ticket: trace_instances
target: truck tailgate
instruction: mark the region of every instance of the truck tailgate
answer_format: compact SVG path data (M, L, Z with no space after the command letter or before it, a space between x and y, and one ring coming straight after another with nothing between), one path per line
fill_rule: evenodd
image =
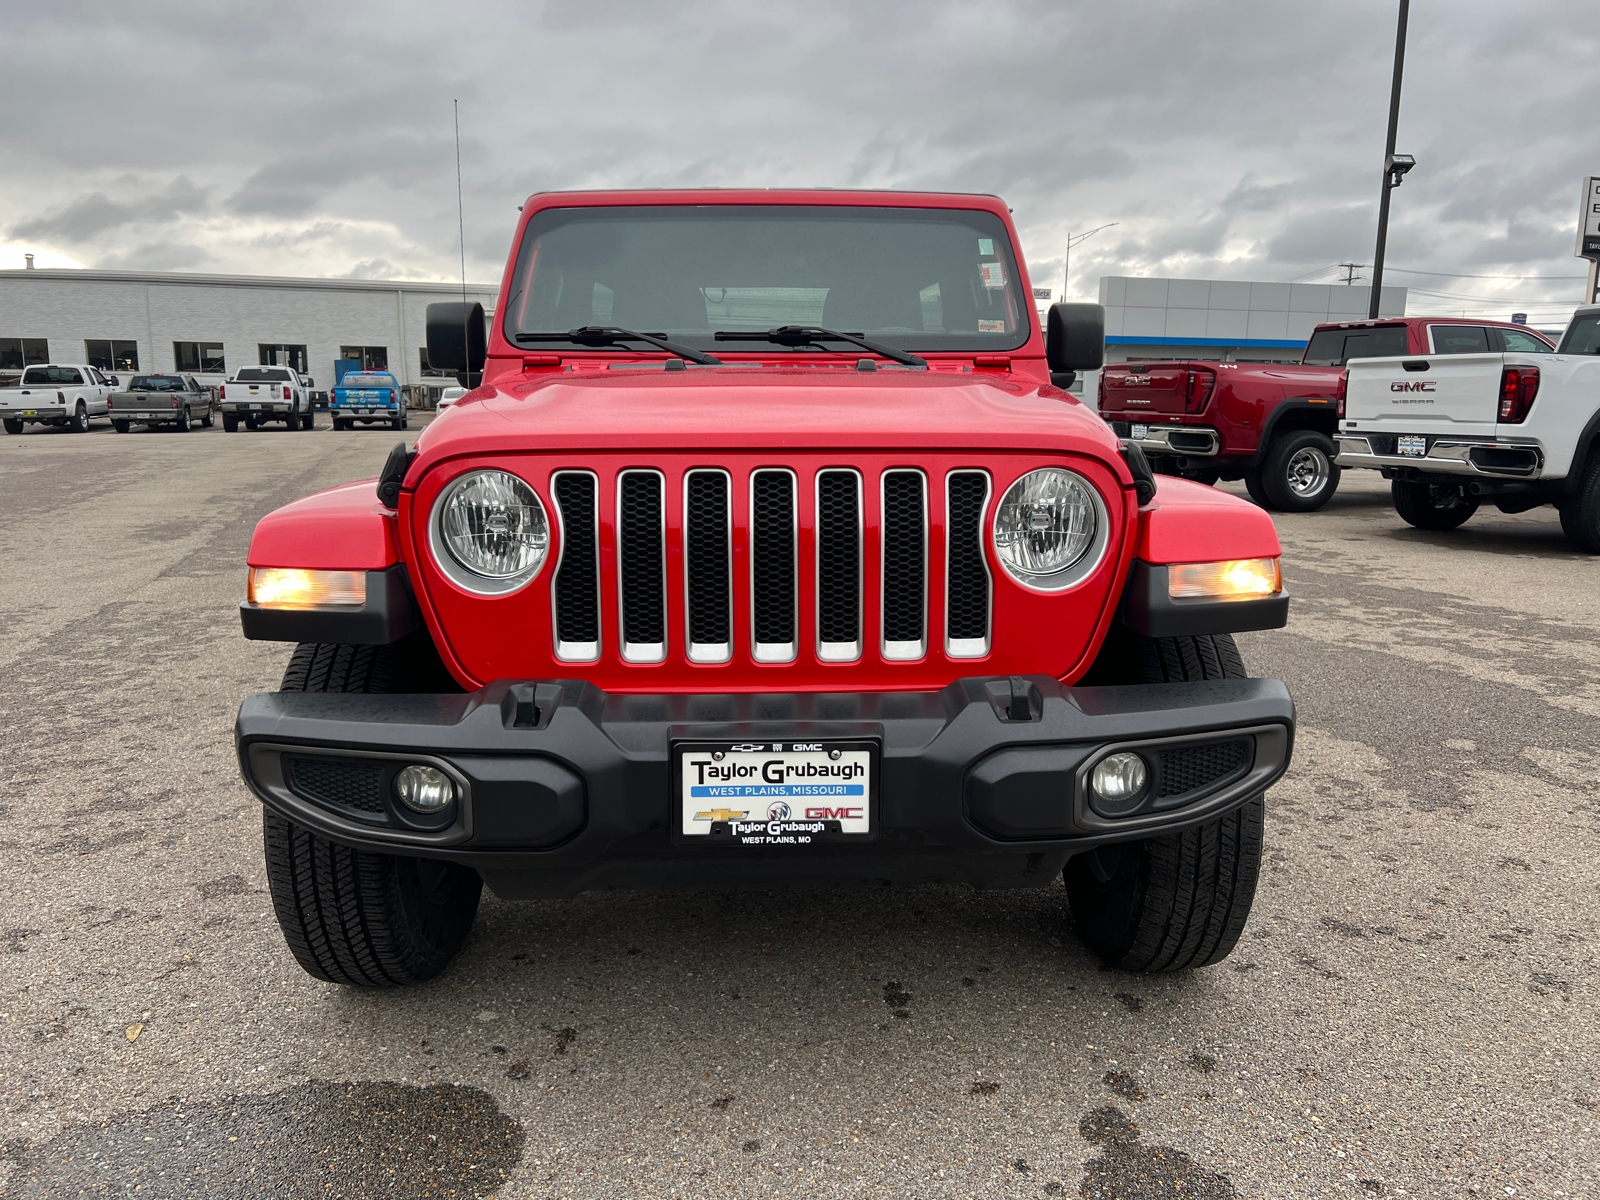
M1105 411L1131 410L1168 414L1183 414L1192 366L1187 363L1151 363L1131 365L1118 364L1105 367L1102 372L1103 406Z
M1497 420L1503 354L1466 354L1359 360L1350 361L1345 415L1347 428L1388 432L1493 434Z

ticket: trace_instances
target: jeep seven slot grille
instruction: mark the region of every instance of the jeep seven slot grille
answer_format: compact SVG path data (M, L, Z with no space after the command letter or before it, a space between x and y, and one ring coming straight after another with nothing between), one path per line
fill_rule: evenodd
M916 662L942 650L950 658L982 658L991 645L991 583L985 555L983 524L991 492L990 477L983 470L959 469L933 477L919 468L897 467L877 472L831 465L809 472L776 465L735 472L721 466L695 466L681 472L629 467L608 479L584 470L557 470L550 486L563 541L551 585L556 658L589 663L608 653L630 664L660 663L672 656L703 664L816 662L846 664L872 656L890 662ZM615 509L599 502L614 487Z

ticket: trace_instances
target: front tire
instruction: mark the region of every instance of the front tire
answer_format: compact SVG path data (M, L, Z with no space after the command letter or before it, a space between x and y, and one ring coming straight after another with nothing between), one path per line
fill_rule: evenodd
M201 419L202 428L213 428L215 423L215 418L211 409L207 408Z
M481 898L482 880L474 870L451 863L357 850L335 843L268 809L263 826L268 884L275 911L289 948L304 970L320 979L353 986L390 987L416 983L437 976L466 942ZM421 690L440 665L430 643L412 642L385 647L302 643L294 651L282 682L283 691L375 693Z
M1250 914L1259 874L1263 840L1264 800L1258 795L1218 819L1180 833L1100 847L1069 860L1063 877L1079 937L1109 966L1140 972L1176 971L1212 965L1230 954ZM1108 640L1089 677L1096 683L1159 683L1247 677L1232 637L1226 634L1155 639L1126 632Z
M1446 531L1454 529L1465 523L1478 510L1478 498L1466 496L1460 485L1394 480L1392 484L1392 501L1397 514L1412 527L1432 531Z
M1272 443L1262 461L1259 482L1268 507L1287 512L1313 512L1325 506L1337 489L1342 471L1335 462L1336 450L1331 439L1313 430L1298 430L1284 435Z

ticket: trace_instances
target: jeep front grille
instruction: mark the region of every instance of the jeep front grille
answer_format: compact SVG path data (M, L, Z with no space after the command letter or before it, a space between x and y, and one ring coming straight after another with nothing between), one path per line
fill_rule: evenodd
M982 528L992 489L987 471L961 468L932 478L920 468L895 467L876 472L830 464L814 470L770 465L744 471L705 465L674 472L635 466L616 472L614 529L607 530L600 494L611 485L586 470L557 470L550 488L563 542L552 582L556 658L581 663L605 656L607 637L617 637L609 653L629 664L661 663L674 651L696 664L813 662L844 665L872 656L891 663L923 661L933 646L951 658L981 658L989 652L992 596ZM942 547L930 546L930 530L942 519ZM614 585L614 610L602 595ZM942 491L937 507L929 499L934 486ZM612 618L615 632L601 632Z

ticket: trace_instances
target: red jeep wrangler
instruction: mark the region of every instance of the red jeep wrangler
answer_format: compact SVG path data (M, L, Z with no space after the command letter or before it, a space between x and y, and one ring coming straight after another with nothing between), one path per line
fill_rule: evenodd
M315 494L266 516L251 541L244 635L296 643L280 690L247 698L235 728L242 775L264 805L269 888L289 947L310 974L347 984L398 985L434 976L466 940L484 882L501 897L564 897L595 888L780 889L872 881L1042 888L1062 875L1081 936L1107 961L1136 971L1198 967L1226 956L1247 920L1262 852L1263 792L1288 766L1295 710L1281 681L1246 678L1230 632L1282 626L1288 614L1272 520L1254 505L1180 479L1163 479L1061 386L1102 361L1103 310L1058 304L1041 330L1006 205L992 197L875 192L730 190L543 194L525 204L491 324L476 304L429 307L429 358L483 380L370 480Z
M1114 364L1105 368L1100 377L1098 408L1120 436L1140 445L1158 473L1179 474L1206 484L1242 478L1252 498L1265 507L1294 513L1321 509L1336 491L1341 471L1335 461L1337 422L1342 412L1347 363L1350 359L1452 353L1554 352L1552 343L1524 325L1453 318L1400 318L1317 325L1298 365L1187 361Z

